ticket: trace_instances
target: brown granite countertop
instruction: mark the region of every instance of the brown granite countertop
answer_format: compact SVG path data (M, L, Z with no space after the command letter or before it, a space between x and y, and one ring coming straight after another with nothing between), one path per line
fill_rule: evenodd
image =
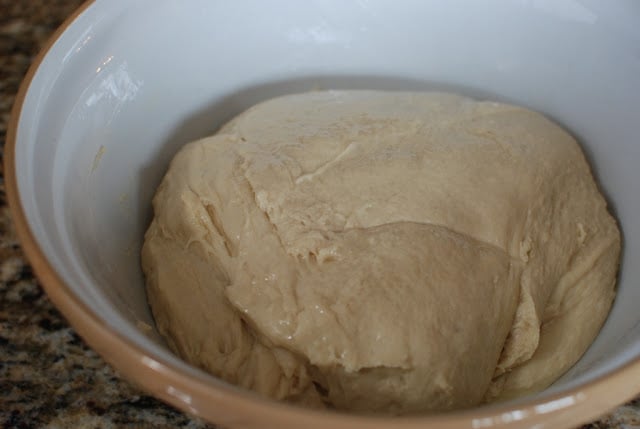
M53 306L39 285L23 255L15 234L6 204L2 168L0 163L0 428L108 428L123 427L150 428L181 427L194 429L212 427L182 413L143 393L123 379L93 351L89 349ZM19 84L34 56L51 33L82 1L75 0L0 0L0 149L4 144L9 114ZM585 428L611 428L640 429L640 397L598 421L585 426Z

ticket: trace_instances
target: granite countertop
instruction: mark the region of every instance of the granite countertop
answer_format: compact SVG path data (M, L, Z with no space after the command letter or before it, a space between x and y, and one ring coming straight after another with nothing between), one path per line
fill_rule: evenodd
M182 427L195 429L213 427L186 415L145 394L123 379L93 351L88 347L53 306L41 288L22 252L16 237L6 203L4 183L0 177L0 428L103 428L124 427L147 428ZM9 114L19 84L34 56L51 33L82 1L77 0L0 0L0 146L4 145ZM585 428L640 428L640 397L598 421L585 426Z

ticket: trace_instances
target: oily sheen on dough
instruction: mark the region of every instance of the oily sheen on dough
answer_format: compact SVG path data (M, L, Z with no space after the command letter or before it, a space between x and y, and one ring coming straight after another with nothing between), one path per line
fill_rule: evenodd
M150 303L159 330L178 355L228 381L276 399L353 411L396 414L462 408L537 391L549 385L580 357L598 333L613 300L620 248L620 234L578 145L570 135L541 115L515 106L440 93L355 91L327 91L285 96L264 102L239 115L213 136L188 144L176 155L153 200L155 216L145 236L142 259Z

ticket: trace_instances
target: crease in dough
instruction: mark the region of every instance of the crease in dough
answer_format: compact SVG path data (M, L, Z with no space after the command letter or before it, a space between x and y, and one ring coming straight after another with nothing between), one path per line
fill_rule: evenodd
M328 91L284 96L254 106L222 127L218 134L185 146L175 157L153 200L155 217L146 234L142 258L149 300L158 328L174 351L190 362L226 380L269 397L316 407L331 407L359 412L401 414L471 407L483 402L506 399L544 388L575 363L597 334L613 301L620 249L620 234L577 143L569 134L541 115L512 105L474 100L453 94L362 91Z

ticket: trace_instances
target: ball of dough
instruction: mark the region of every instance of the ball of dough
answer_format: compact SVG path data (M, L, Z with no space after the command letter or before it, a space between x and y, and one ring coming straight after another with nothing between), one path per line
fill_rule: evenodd
M361 412L399 414L469 407L487 401L503 399L546 388L580 357L598 333L613 301L620 248L620 233L596 185L580 147L570 135L540 114L515 106L440 93L355 91L327 91L285 96L264 102L239 115L213 136L188 144L176 155L153 200L155 216L145 236L142 259L150 304L158 327L172 349L188 361L228 381L276 399Z

